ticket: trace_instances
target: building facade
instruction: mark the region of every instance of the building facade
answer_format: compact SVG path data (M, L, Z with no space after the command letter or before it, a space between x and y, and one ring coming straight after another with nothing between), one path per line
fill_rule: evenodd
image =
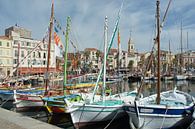
M47 61L48 49L48 42L43 42L38 40L32 39L31 35L31 31L29 31L23 28L17 26L13 26L5 30L5 35L11 39L12 39L13 43L12 47L13 49L12 58L13 56L13 75L36 74L42 74L46 72ZM51 43L50 56L50 61L49 63L50 71L54 71L56 67L55 48L54 49L55 46L53 42Z
M13 58L12 54L13 50L12 45L12 40L9 38L5 36L0 36L0 79L5 79L9 74L10 76L12 69L13 71Z
M182 59L178 59L181 60L182 62L184 63L182 63L184 68L186 69L190 68L188 69L193 68L195 68L195 51L190 51L192 50L188 51L187 51L181 55L180 53L177 57Z

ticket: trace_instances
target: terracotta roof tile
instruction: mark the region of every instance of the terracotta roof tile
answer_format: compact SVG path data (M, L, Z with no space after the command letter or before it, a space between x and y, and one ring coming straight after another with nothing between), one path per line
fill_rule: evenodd
M97 49L95 48L87 48L83 51L97 51Z
M8 40L12 40L6 36L0 36L0 39Z

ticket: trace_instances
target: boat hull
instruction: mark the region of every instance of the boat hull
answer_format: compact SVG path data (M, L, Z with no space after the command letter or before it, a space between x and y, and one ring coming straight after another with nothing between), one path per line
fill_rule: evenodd
M66 113L65 107L67 106L65 105L64 101L46 101L45 105L47 109L50 113L56 113L54 114L62 113Z
M183 123L189 122L189 116L191 119L192 111L193 113L193 108L185 109L187 110L181 109L172 109L168 110L165 108L151 108L139 107L139 118L138 115L138 111L137 113L134 107L129 107L128 111L127 112L129 116L129 120L131 128L136 127L136 128L151 129L168 128L175 127L179 127ZM189 112L188 114L186 111L186 110ZM179 114L184 114L182 115Z
M187 78L187 76L183 75L176 75L175 78L177 81L182 80L186 80Z
M43 101L42 100L41 96L37 95L23 95L17 94L16 97L16 99L14 103L17 110L21 110L34 109L39 109L43 107L44 105Z
M181 123L185 122L187 120L192 117L192 115L194 111L194 98L190 95L184 92L183 92L175 90L173 91L169 91L163 92L159 95L161 95L161 99L160 104L156 104L156 94L148 97L146 97L138 101L136 101L132 104L127 104L125 105L125 109L129 116L130 123L130 127L131 126L135 128L154 129L161 128L168 128L181 126Z
M76 103L83 102L81 97L80 95L72 94L73 95L59 96L53 96L43 97L42 99L44 102L47 109L50 113L69 113L68 109L67 111L68 107L73 103ZM68 101L68 105L67 103Z
M71 115L72 121L75 127L77 128L91 124L102 122L105 122L120 118L121 117L124 115L125 111L124 111L122 106L108 106L86 105L82 105L84 106L80 106L77 110L75 110L70 113Z
M137 82L142 80L142 76L129 76L128 79L129 82Z
M169 80L173 80L174 79L173 76L165 76L161 78L163 79L161 80L165 80L165 81Z

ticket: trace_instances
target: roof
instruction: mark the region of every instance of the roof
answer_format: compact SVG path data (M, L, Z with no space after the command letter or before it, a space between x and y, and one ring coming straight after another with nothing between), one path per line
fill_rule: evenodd
M9 37L5 36L0 36L0 39L7 40L11 40Z
M97 51L99 49L93 48L87 48L83 51Z
M110 54L117 53L117 49L110 49L109 55Z

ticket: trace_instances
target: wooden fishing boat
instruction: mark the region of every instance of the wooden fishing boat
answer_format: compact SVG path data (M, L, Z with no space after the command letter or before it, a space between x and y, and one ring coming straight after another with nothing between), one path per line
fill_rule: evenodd
M152 95L144 98L139 98L140 93L142 86L140 86L139 91L135 100L133 104L130 104L126 103L126 112L127 112L129 116L130 124L131 128L148 129L168 128L175 127L179 128L183 122L190 121L188 120L192 119L192 115L194 111L194 97L191 95L187 93L180 91L176 90L176 88L173 90L162 92L160 92L160 80L161 82L160 75L160 26L159 21L160 17L159 8L160 1L158 0L157 1L157 35L156 39L158 46L158 73L157 90L157 94ZM169 4L170 6L170 1Z

